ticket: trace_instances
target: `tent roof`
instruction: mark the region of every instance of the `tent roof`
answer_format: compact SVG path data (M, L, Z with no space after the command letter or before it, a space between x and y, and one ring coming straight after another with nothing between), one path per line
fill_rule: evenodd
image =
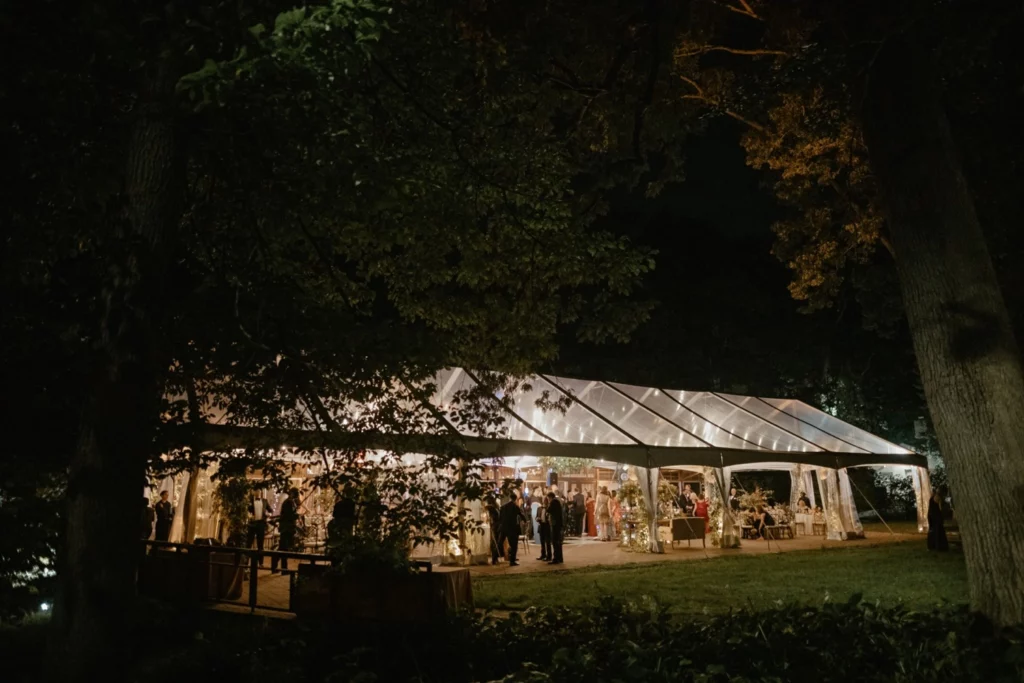
M747 465L757 462L798 462L833 467L861 465L924 465L925 459L910 450L887 441L798 400L754 397L712 392L663 389L539 374L527 379L513 398L503 424L506 440L489 439L504 444L502 455L560 455L638 464L644 460L652 466L689 465ZM461 392L473 389L479 383L473 372L456 367L437 374L432 402L442 415L449 413ZM565 411L537 405L558 400L569 402ZM459 430L465 436L479 441L481 436L468 430Z
M459 403L465 393L480 386L473 372L458 367L441 371L434 378L435 391L427 408L461 436L462 447L481 458L570 457L649 467L700 466L751 468L756 465L801 464L834 468L868 465L928 466L926 458L797 400L744 396L715 392L676 390L537 374L523 381L509 403L493 397L500 410L498 427L482 435L459 425ZM307 429L262 429L254 425L223 424L224 409L217 420L199 426L188 424L167 431L166 443L215 450L250 447L271 448L353 448L411 453L449 452L452 435ZM563 408L550 407L558 400Z

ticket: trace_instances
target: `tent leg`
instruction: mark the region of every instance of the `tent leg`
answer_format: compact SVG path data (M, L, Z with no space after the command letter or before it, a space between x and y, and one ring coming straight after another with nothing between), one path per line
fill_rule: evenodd
M741 545L739 537L735 532L735 517L728 501L727 474L728 469L709 467L703 467L705 489L709 492L708 500L710 510L716 507L721 510L717 527L712 519L711 533L717 537L719 548L737 548Z
M837 479L839 484L840 510L847 539L856 538L863 538L863 527L860 521L847 469L843 468L837 471Z
M831 540L846 540L846 534L841 515L841 508L838 475L835 469L821 467L819 471L819 483L822 495L822 505L826 521L826 539Z
M644 501L649 513L649 528L648 551L652 553L660 553L664 552L658 536L658 512L659 502L658 491L659 469L653 468L637 467L638 478L643 492Z
M911 473L914 490L917 513L917 524L919 533L926 533L928 530L928 521L927 517L928 503L932 495L932 488L930 482L930 475L928 469L920 467L912 467Z

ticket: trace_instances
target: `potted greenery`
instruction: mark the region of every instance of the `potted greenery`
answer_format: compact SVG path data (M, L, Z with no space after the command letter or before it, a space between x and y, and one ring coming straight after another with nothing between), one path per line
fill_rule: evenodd
M418 543L428 542L439 535L445 538L453 532L453 516L448 513L452 502L442 489L409 484L410 472L394 467L363 473L357 492L347 491L358 500L356 518L350 526L330 525L335 533L327 538L331 567L300 564L291 606L299 616L336 616L350 620L392 623L426 622L446 614L451 603L451 574L438 573L410 559L411 549ZM399 490L411 495L395 495Z

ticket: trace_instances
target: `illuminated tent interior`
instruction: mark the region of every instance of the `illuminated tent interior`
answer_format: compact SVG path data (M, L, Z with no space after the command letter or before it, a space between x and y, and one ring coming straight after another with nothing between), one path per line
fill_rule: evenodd
M862 533L846 468L858 466L905 466L911 468L918 501L919 523L923 523L930 490L926 458L797 400L754 397L713 392L677 390L541 375L531 376L513 400L505 420L506 438L495 451L505 458L562 456L636 465L648 504L656 497L658 469L688 466L704 471L705 486L718 487L722 496L733 472L744 470L790 470L794 504L800 490L814 492L811 477L817 476L830 539L853 537ZM443 415L458 392L472 389L477 382L473 372L457 368L438 374L433 404ZM540 408L537 403L561 399L569 405L564 411ZM470 439L478 435L462 432Z
M813 495L815 476L826 518L828 537L837 540L862 534L847 468L861 466L900 466L910 468L917 496L919 525L923 529L930 490L926 458L797 400L636 386L596 380L582 380L539 374L526 378L510 402L495 401L502 421L497 431L503 437L483 436L455 426L454 414L461 396L479 385L474 372L455 367L438 373L433 382L436 388L426 409L445 424L449 432L458 430L466 450L492 462L511 464L547 457L575 458L633 466L649 508L656 497L660 469L685 468L703 473L704 485L724 498L733 473L742 470L788 470L791 476L794 508L799 490ZM207 442L213 449L253 444L252 429L208 426L223 432ZM384 447L365 441L365 435L355 435L369 452L380 447L414 453L425 444L422 434L406 448L390 434ZM290 433L291 443L323 436L304 429ZM338 447L350 435L332 435ZM560 400L563 409L540 407Z

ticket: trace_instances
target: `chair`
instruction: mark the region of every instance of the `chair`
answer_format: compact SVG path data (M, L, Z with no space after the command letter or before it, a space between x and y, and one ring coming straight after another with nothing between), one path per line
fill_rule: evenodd
M523 546L524 551L528 554L531 552L530 547L530 542L529 537L525 535L521 535L520 540Z
M687 540L689 547L692 541L699 538L702 542L702 546L706 548L705 521L702 517L682 517L680 518L674 518L671 523L672 535L672 545L682 540Z

